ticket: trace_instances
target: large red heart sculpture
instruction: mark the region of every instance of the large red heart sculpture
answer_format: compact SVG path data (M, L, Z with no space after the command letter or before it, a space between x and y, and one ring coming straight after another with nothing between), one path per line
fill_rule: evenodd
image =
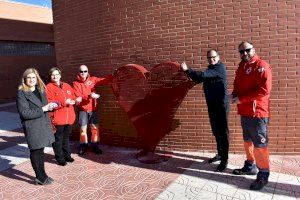
M117 69L113 76L113 90L120 106L124 109L137 131L137 133L141 139L142 152L138 154L138 157L142 157L151 152L153 153L156 147L163 137L172 130L172 124L175 113L188 91L193 85L181 69L179 63L168 62L156 65L149 71L140 65L130 64ZM145 161L145 159L138 159Z

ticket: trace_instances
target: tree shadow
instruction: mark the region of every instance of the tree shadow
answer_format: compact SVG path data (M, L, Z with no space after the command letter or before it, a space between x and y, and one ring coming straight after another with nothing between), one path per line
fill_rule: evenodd
M26 173L21 171L14 168L17 165L21 163L30 161L30 151L27 146L26 143L24 136L19 136L11 137L1 136L0 138L4 141L0 143L1 147L0 152L0 175L4 176L9 178L18 180L33 184L34 184L34 177ZM46 153L45 154L45 162L52 163L56 163L56 162L53 155Z
M7 148L0 151L0 175L5 176L9 178L24 181L30 183L32 183L34 177L14 168L17 164L28 161L29 155L29 150L26 146L18 145L14 144L16 145ZM11 158L13 156L14 160L7 158ZM11 137L8 138L12 139ZM24 140L19 140L22 141Z
M12 168L16 165L10 164L9 165L10 161L11 160L7 160L9 167L8 169L0 172L0 175L7 177L11 179L14 179L26 182L30 184L34 184L34 178L36 178L32 176L19 170ZM1 165L4 163L2 162L7 162L4 160L6 159L0 158Z

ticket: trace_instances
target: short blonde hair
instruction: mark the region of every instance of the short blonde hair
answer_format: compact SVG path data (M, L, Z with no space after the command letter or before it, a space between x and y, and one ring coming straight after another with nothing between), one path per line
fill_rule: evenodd
M34 73L36 76L37 81L37 85L41 91L44 91L46 87L40 76L38 72L35 68L29 68L25 70L22 76L21 82L18 88L18 90L29 91L30 91L29 87L26 85L25 80L28 75L29 74Z

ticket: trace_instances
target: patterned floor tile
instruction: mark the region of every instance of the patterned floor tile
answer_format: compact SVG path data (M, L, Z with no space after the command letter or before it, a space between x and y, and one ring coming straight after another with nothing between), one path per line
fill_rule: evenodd
M297 199L295 193L291 191L280 191L282 192L276 191L274 195L273 196L272 200L295 200Z
M234 199L230 196L227 196L223 194L221 194L210 192L204 191L206 192L199 192L199 194L192 200L231 200Z
M192 187L188 186L184 186L184 188L181 184L175 183L174 183L165 190L165 192L164 192L157 197L157 199L162 200L180 200L178 199L186 200L190 200L195 198L199 192L200 190L197 188Z
M271 200L273 195L272 194L259 191L250 191L248 188L248 190L246 189L242 189L244 190L239 190L235 193L233 197L236 199L245 200Z
M55 180L53 184L46 186L34 186L34 173L28 158L28 151L22 130L19 125L6 125L0 134L0 199L20 199L24 200L31 199L73 199L130 200L134 199L141 200L150 200L154 199L167 200L182 200L187 199L191 200L216 199L259 199L300 199L300 156L270 156L271 172L268 185L260 191L252 191L248 189L256 176L237 176L232 174L232 170L243 166L245 158L244 154L230 154L228 169L221 173L214 171L219 163L210 164L206 161L216 154L203 151L199 152L171 152L172 157L160 163L151 165L140 163L135 157L137 149L103 146L103 154L99 155L89 152L82 157L72 154L75 161L64 166L57 165L51 148L46 148L46 161L45 166L47 174ZM0 107L0 122L2 117L8 115L14 120L19 120L14 105L7 108ZM72 151L76 152L77 142L71 142ZM11 129L15 126L20 128Z

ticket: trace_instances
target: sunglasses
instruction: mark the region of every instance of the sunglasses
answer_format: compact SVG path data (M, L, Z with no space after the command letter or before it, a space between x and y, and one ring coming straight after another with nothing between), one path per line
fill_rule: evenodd
M87 73L88 71L87 70L81 71L83 70L78 71L81 73Z
M244 54L245 52L249 53L250 52L252 48L250 48L243 50L239 50L240 55L241 54Z

